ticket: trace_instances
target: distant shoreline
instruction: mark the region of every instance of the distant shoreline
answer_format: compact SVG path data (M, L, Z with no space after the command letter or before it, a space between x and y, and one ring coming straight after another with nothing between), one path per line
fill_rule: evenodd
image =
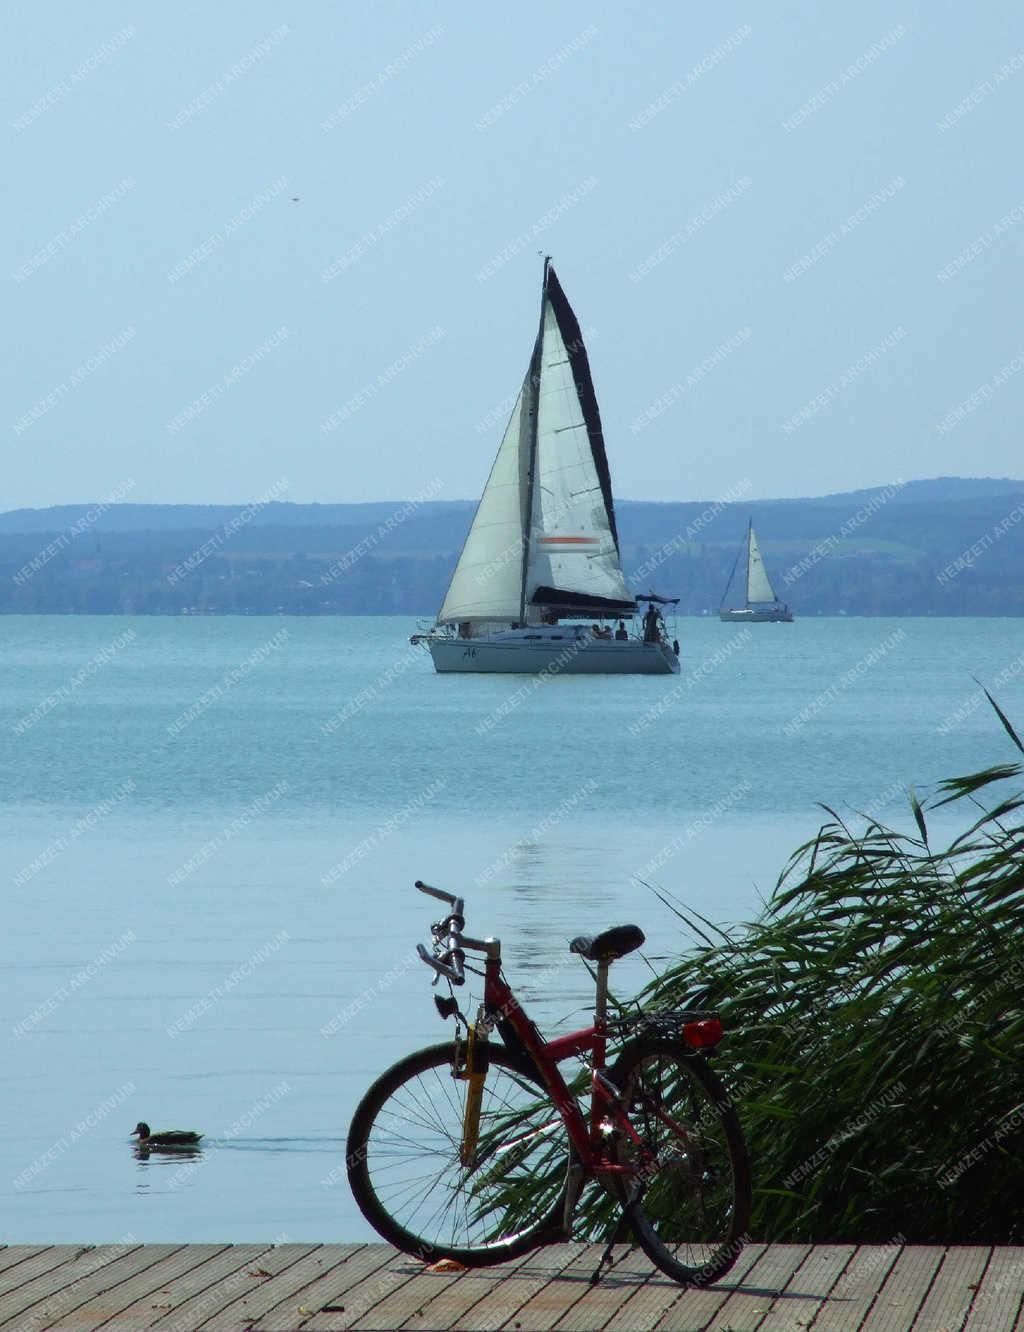
M432 617L443 598L476 507L471 502L416 497L397 503L319 505L285 503L267 496L239 507L110 503L0 513L0 614L221 615L400 615ZM679 597L682 617L716 613L752 516L776 593L800 619L822 616L971 617L1015 618L1024 615L1024 480L937 478L813 499L673 502L619 501L614 508L621 561L629 590Z

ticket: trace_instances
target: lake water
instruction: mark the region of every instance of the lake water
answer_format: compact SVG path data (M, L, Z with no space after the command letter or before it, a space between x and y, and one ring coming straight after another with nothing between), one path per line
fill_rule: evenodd
M1024 627L1018 620L811 620L743 628L710 620L680 621L681 677L441 677L405 641L414 624L400 619L141 619L4 617L0 710L0 821L6 858L3 1062L6 1129L0 1142L1 1242L356 1240L370 1237L343 1180L344 1141L353 1105L374 1076L402 1054L447 1035L432 1006L429 974L412 953L436 913L412 885L417 876L465 894L470 930L500 936L512 985L538 989L530 1008L546 1024L585 1024L590 982L565 945L573 934L635 919L650 942L612 972L619 993L630 993L687 939L643 878L722 923L755 915L791 851L820 824L819 801L908 823L903 791L1017 755L971 677L977 674L1018 722L1024 720ZM138 1120L205 1132L204 1153L194 1160L136 1159L127 1136Z

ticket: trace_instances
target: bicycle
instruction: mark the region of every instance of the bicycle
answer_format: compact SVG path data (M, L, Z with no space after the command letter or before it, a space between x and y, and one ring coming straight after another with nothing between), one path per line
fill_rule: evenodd
M724 1035L717 1013L703 1010L608 1017L609 966L645 943L640 927L628 924L572 940L570 950L595 966L596 996L594 1025L547 1042L520 1006L502 972L500 940L465 935L464 899L417 881L417 889L448 904L449 913L432 927L433 952L418 943L419 957L449 984L449 997L434 996L441 1017L456 1019L456 1038L407 1056L373 1082L354 1113L346 1147L349 1184L363 1215L386 1241L428 1263L445 1257L472 1268L508 1261L542 1245L570 1239L574 1214L588 1179L596 1181L608 1197L615 1222L593 1281L612 1260L613 1245L630 1232L651 1261L670 1277L693 1288L711 1284L727 1271L741 1251L750 1208L750 1174L744 1139L730 1098L706 1061ZM468 1023L453 993L468 971L484 977L484 992L475 1023ZM582 1104L586 1069L574 1094L557 1065L575 1056L589 1064L589 1112ZM605 1070L608 1041L627 1037L613 1065ZM586 1239L609 1221L591 1208ZM466 951L484 954L484 972L465 963ZM503 1044L488 1042L496 1028Z

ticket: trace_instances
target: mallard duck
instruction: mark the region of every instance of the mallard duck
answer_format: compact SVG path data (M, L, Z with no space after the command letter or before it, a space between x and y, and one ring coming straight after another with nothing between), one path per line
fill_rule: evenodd
M131 1136L137 1136L140 1144L152 1147L186 1147L198 1144L203 1135L192 1131L175 1130L152 1133L148 1124L140 1121Z

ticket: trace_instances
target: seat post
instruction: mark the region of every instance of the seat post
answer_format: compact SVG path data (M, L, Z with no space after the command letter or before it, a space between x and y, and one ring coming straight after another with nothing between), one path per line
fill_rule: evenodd
M598 962L597 967L596 986L595 1019L597 1024L602 1024L606 1021L607 1008L609 960Z

